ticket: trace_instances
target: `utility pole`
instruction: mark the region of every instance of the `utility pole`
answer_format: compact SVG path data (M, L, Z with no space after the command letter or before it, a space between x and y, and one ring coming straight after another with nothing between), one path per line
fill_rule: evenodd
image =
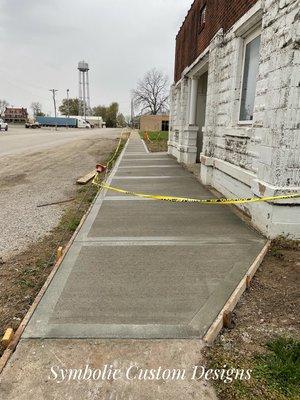
M70 117L69 106L69 89L67 89L67 117L69 118Z
M57 118L56 102L56 92L59 91L55 89L51 89L48 91L52 92L54 107L55 118ZM56 120L55 130L57 131L57 122Z
M133 130L134 124L134 101L132 97L131 102L131 127Z

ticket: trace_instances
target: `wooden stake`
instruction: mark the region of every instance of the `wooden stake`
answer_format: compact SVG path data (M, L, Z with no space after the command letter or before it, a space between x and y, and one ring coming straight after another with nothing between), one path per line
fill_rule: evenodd
M62 257L63 253L63 247L60 246L57 250L56 259L57 261Z
M14 332L12 328L7 328L5 332L3 337L1 341L5 348L7 348L9 344L12 340L14 336Z
M223 316L223 325L225 328L232 329L234 325L233 324L233 319L232 321L233 313L230 311L224 311Z
M250 276L248 275L246 278L246 289L249 290L250 290L251 284L251 280L252 280Z

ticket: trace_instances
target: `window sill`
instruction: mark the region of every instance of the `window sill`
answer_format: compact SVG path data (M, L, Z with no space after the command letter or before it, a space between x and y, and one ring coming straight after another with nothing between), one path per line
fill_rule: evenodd
M248 127L253 125L253 121L252 120L250 121L238 121L237 125L243 127Z
M252 136L252 124L251 126L247 125L243 125L241 126L237 125L236 127L231 127L226 129L224 135L227 137L249 138L253 137Z

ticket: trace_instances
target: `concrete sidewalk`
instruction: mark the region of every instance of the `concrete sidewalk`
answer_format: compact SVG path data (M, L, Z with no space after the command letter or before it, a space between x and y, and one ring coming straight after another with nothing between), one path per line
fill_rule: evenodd
M43 298L24 333L23 338L202 338L265 243L264 239L250 229L227 207L172 203L144 200L110 191L104 191L98 197L89 215L50 286ZM133 135L109 179L111 185L139 192L208 198L212 196L194 177L166 154L149 154L139 136Z
M168 400L179 399L216 400L215 392L207 381L190 380L191 369L197 365L203 365L202 350L202 338L251 264L267 241L248 227L227 207L161 202L136 198L105 190L97 198L85 222L30 321L15 352L0 377L0 395L7 400L101 399L106 400ZM133 134L108 180L112 186L145 193L208 198L213 197L194 177L165 153L150 154L138 136ZM132 365L144 368L166 368L185 369L188 375L187 379L175 381L158 380L152 381L129 380L125 378L118 380L56 382L50 372L52 367L69 368L83 368L87 365L102 369L105 364L124 370Z

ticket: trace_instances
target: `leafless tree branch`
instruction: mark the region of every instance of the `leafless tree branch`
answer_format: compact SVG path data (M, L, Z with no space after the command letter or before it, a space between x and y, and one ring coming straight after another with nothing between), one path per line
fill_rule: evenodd
M135 108L144 113L149 113L155 115L167 111L168 107L168 97L169 99L168 90L168 77L161 72L154 68L146 73L143 79L138 82L137 87L133 92L134 104Z

